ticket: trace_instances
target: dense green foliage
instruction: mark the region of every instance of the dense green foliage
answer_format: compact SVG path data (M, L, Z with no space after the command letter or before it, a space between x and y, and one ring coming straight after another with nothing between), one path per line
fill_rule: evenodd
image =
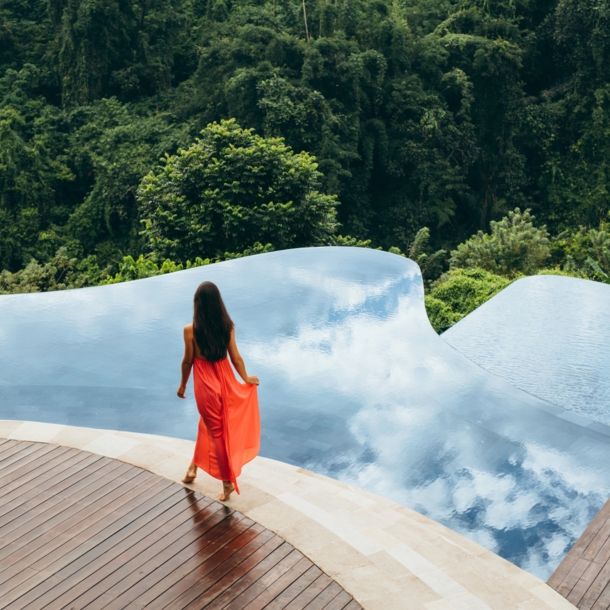
M263 245L257 242L251 247L239 253L226 253L213 259L196 257L193 261L187 260L183 263L167 259L157 263L157 257L140 255L136 260L130 255L123 257L115 274L111 275L111 267L100 269L94 256L90 256L80 261L67 255L66 249L62 247L50 261L41 265L34 258L25 268L13 273L4 270L0 274L0 294L10 294L51 291L111 284L146 278L209 264L273 251L271 244Z
M458 268L451 270L440 279L425 298L426 307L430 321L436 330L441 332L449 328L506 287L512 280L504 276L496 275L481 268L462 269Z
M187 149L207 124L231 118L262 137L284 137L286 146L315 155L322 176L319 191L337 196L341 232L386 248L397 246L406 252L420 227L430 226L432 245L448 250L515 207L530 208L553 236L570 229L597 228L610 208L607 187L610 149L610 0L200 0L2 0L0 7L0 268L16 272L35 258L45 265L65 246L68 258L95 256L98 266L116 271L124 256L138 256L146 249L141 230L142 211L136 199L138 185L164 155Z
M408 257L419 265L424 280L428 280L432 277L438 277L446 254L446 250L439 250L435 252L429 252L429 246L430 232L428 228L424 227L418 231L413 240L408 251ZM397 254L401 254L399 249L392 247L389 251Z
M522 273L563 273L610 283L610 193L610 0L131 0L0 0L0 271L0 293L61 289L143 277L260 251L320 243L379 247L408 254L422 266L429 291L427 305L438 329L447 327Z
M610 273L610 226L603 221L598 228L588 229L581 227L577 230L565 231L556 237L549 237L545 226L539 227L535 226L535 218L528 209L522 213L518 208L500 221L491 223L492 229L488 235L480 231L451 252L449 261L451 270L463 268L481 268L506 277L536 274L543 271L595 280Z
M137 194L145 227L144 234L150 251L160 258L168 257L180 261L199 256L217 256L227 249L240 252L262 239L280 249L328 244L336 229L335 197L318 193L321 175L317 170L317 165L308 153L293 154L281 139L264 138L242 129L232 120L209 126L201 132L201 138L186 150L181 149L175 156L167 156L160 171L146 175Z
M599 229L567 231L555 238L549 239L546 227L536 227L534 218L529 210L522 212L517 209L499 222L492 222L491 233L485 234L480 231L450 253L450 270L434 282L429 283L429 291L426 297L426 306L431 323L437 331L442 332L489 299L513 281L525 275L540 274L565 275L610 283L610 233L606 224L602 222Z
M450 264L452 268L479 268L504 275L519 273L530 274L541 268L550 256L550 251L548 235L546 227L538 228L533 225L533 218L528 210L522 214L518 208L499 222L491 221L491 234L486 234L480 231L464 243L459 245L455 251L451 253Z

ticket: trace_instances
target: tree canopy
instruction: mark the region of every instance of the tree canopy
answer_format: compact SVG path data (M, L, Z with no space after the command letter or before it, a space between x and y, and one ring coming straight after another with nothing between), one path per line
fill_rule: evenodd
M410 254L422 264L441 329L521 273L560 272L610 282L610 0L130 0L2 0L0 10L0 292L56 289L140 277L270 249L329 243L377 247ZM473 295L463 302L454 295L461 290Z
M138 194L148 247L157 257L183 261L199 256L213 257L228 252L240 252L261 241L279 249L329 244L336 228L335 197L319 193L321 175L313 158L306 152L294 154L281 138L264 138L239 127L233 120L210 124L192 146L165 158L159 170L144 176Z
M73 257L95 256L99 264L118 266L124 255L140 256L148 238L140 234L143 210L136 197L140 181L157 167L160 158L189 148L207 124L232 119L262 138L281 138L297 157L304 151L316 157L321 192L337 196L340 232L385 248L397 246L406 252L421 227L429 226L431 245L448 250L516 207L529 208L551 232L597 228L610 209L607 185L610 153L610 0L204 0L4 0L0 9L0 267L15 272L35 258L46 264L62 246Z

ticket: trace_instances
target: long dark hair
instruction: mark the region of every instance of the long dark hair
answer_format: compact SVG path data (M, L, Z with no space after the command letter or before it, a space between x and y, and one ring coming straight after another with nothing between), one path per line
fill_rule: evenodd
M199 285L194 296L193 330L195 339L203 357L210 362L218 362L226 357L232 329L234 325L227 311L218 288L214 283L207 281Z

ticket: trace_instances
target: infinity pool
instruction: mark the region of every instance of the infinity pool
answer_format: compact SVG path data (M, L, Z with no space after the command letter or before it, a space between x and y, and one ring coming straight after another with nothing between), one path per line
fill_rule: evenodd
M558 276L533 276L518 280L443 334L443 338L463 354L487 370L504 378L511 383L541 398L602 423L610 426L610 286L592 281Z
M438 336L428 322L423 303L423 288L418 266L406 259L379 251L345 248L318 248L271 253L124 284L62 292L0 296L0 417L144 432L194 439L198 416L190 387L186 402L175 397L182 353L182 326L190 321L192 296L199 282L210 279L219 285L236 326L237 340L250 372L261 378L260 399L263 424L262 454L349 482L419 510L543 578L548 576L605 501L610 493L610 438L606 430L518 389L467 360Z

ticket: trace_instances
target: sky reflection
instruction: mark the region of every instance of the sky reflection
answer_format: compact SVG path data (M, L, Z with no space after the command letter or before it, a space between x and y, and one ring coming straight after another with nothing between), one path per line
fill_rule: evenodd
M517 281L442 335L444 339L462 353L487 370L504 378L516 386L573 412L610 426L610 286L582 279L553 276L532 276Z
M610 491L610 436L566 419L564 411L515 388L472 363L435 334L426 317L420 272L413 262L383 252L346 248L321 248L268 254L126 284L60 293L0 297L0 417L129 430L195 438L197 413L190 388L187 402L175 398L181 354L181 328L191 317L192 295L199 282L209 279L218 283L236 325L238 342L251 374L259 375L263 431L262 454L352 483L416 509L462 533L539 576L546 579L607 498Z

